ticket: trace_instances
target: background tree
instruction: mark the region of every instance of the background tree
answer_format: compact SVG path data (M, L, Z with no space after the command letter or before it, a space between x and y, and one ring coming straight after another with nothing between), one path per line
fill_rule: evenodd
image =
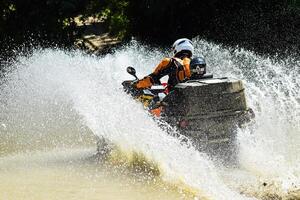
M100 19L104 22L109 32L123 39L134 37L152 44L156 43L160 45L169 44L179 37L193 37L198 36L227 45L233 46L238 45L262 53L276 53L281 52L285 54L293 53L300 54L300 0L254 0L250 1L230 0L187 0L183 1L175 0L55 0L0 0L0 58L11 56L12 50L17 48L22 44L36 43L42 46L49 46L56 44L67 47L73 46L75 40L81 37L81 30L76 26L75 18L83 20L90 16Z
M143 40L160 43L169 43L180 37L187 37L191 38L199 35L207 39L215 41L227 45L239 45L261 53L271 53L285 52L288 48L290 52L299 53L300 45L300 19L299 0L254 0L250 1L230 0L188 0L184 1L174 0L167 0L163 1L155 0L146 0L142 1L136 0L131 0L128 9L131 33Z

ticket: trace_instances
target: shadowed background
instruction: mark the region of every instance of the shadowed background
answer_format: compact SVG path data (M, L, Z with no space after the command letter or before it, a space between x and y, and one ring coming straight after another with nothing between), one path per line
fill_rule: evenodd
M20 43L24 49L28 45L52 46L73 47L75 41L82 37L83 33L91 26L97 29L96 23L100 23L110 35L118 37L121 41L125 41L133 36L141 41L160 46L169 45L176 39L180 37L193 37L198 36L223 45L238 46L261 53L271 55L278 54L282 55L299 54L300 36L300 0L255 0L251 1L225 0L188 0L184 1L174 0L161 1L157 0L69 0L49 0L45 1L31 0L1 0L0 5L0 31L1 51L0 56L2 61L10 57L20 49ZM96 19L89 24L85 23L89 17ZM84 26L77 26L81 22Z

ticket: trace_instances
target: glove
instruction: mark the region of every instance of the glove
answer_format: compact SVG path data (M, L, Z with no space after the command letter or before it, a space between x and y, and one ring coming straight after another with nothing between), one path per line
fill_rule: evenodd
M148 88L152 86L152 81L151 77L148 76L146 77L141 80L140 80L136 83L136 87L137 89L141 89Z
M140 80L135 80L130 83L132 84L130 84L133 89L138 89L137 86L137 85L139 81Z

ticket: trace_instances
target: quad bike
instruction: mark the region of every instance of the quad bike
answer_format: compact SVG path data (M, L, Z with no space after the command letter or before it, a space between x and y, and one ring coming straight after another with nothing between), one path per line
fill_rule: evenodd
M220 158L227 163L230 162L236 162L236 136L238 128L248 123L254 116L252 109L248 108L245 96L245 90L242 81L226 77L220 78L215 78L210 74L206 74L202 77L177 84L170 92L166 84L154 85L150 88L144 89L135 89L135 83L139 80L136 74L136 70L132 67L128 67L127 72L136 78L133 80L127 80L122 83L124 91L143 104L145 109L149 111L153 116L165 121L172 126L177 128L179 132L190 140L196 149L203 151L216 158Z

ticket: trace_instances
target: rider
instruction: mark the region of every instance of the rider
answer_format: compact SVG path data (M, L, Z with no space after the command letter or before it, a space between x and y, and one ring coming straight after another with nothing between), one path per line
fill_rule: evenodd
M190 63L190 68L191 74L190 79L199 79L203 78L203 77L206 73L206 62L204 58L200 57L196 57L192 59Z
M164 58L157 66L152 73L140 80L134 86L139 89L149 88L154 84L160 84L160 79L167 75L169 76L168 83L168 90L172 89L177 83L183 82L191 77L190 64L194 49L192 42L186 38L182 38L175 41L172 47L173 52L174 56L170 58Z

